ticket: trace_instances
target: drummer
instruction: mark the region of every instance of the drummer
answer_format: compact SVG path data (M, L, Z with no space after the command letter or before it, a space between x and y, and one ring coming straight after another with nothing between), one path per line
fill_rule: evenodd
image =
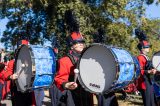
M55 77L55 83L57 87L61 90L62 94L62 95L59 99L59 104L56 105L60 106L58 105L78 106L92 106L93 102L92 98L92 94L88 92L85 91L81 86L78 81L74 82L74 69L76 68L76 64L78 60L80 57L81 53L85 47L85 42L82 36L79 32L72 32L70 36L67 37L67 41L71 49L70 50L67 55L63 57L58 60L58 69L57 74Z
M148 54L150 49L150 45L148 41L146 40L141 40L137 46L140 52L140 53L137 57L140 64L141 69L141 73L139 78L138 79L137 84L137 88L141 94L142 96L144 106L154 106L156 105L155 100L153 89L152 83L150 75L152 75L156 73L156 71L152 66L147 55Z
M10 85L11 89L10 87L11 91L11 96L12 106L34 106L36 105L34 97L32 94L32 92L27 92L23 93L19 91L17 91L17 87L15 83L15 81L18 77L18 75L16 74L14 74L14 64L15 62L14 57L14 53L11 53L10 58L10 62L9 60L8 64L6 68L6 71L3 75L3 77L0 77L4 80L7 81L11 80L11 87Z

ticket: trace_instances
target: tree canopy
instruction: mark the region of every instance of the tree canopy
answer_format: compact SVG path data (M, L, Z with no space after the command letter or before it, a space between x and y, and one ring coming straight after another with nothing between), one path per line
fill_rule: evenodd
M60 46L59 48L61 56L66 51L68 47L66 44L66 36L69 36L71 32L67 23L65 15L66 11L72 10L76 17L75 18L79 25L79 30L83 35L88 45L95 42L93 41L98 38L99 29L103 28L104 32L103 35L105 39L102 41L107 45L111 45L121 47L126 49L135 55L138 53L137 47L138 40L133 33L136 28L141 28L146 32L149 39L153 46L152 47L153 52L160 50L156 45L158 45L159 35L159 20L150 20L146 18L144 14L145 10L144 4L151 5L155 0L53 0L2 0L0 4L0 18L8 17L9 21L1 39L7 46L15 46L17 41L24 36L28 38L31 44L43 44L46 39L50 41L56 40L54 38L58 39Z

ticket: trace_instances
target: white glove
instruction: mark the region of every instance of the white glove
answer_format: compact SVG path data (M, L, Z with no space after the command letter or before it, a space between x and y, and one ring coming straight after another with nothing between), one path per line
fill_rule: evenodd
M10 76L10 79L14 80L18 78L18 74L14 74Z

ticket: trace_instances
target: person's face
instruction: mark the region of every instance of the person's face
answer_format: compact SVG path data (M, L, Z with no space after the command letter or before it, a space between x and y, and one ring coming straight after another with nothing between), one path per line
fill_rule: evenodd
M81 53L85 47L85 44L81 42L75 44L70 48L73 50L79 53Z
M144 48L143 47L142 52L145 54L149 53L150 48Z

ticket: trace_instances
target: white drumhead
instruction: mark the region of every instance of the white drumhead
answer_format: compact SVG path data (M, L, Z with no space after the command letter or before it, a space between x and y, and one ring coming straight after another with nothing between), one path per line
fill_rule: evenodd
M90 47L82 54L81 60L80 58L79 69L80 73L79 74L79 78L80 82L85 89L91 92L98 93L102 93L109 89L111 86L116 77L116 63L113 55L109 48L105 47L107 46L98 45L94 45Z
M159 71L160 71L160 52L158 52L154 54L152 58L152 61L153 67Z
M30 52L28 46L23 45L19 50L17 56L16 62L16 66L15 66L16 68L15 73L18 73L19 76L16 82L18 90L24 92L28 89L28 87L32 86L31 85L32 69L32 64Z

